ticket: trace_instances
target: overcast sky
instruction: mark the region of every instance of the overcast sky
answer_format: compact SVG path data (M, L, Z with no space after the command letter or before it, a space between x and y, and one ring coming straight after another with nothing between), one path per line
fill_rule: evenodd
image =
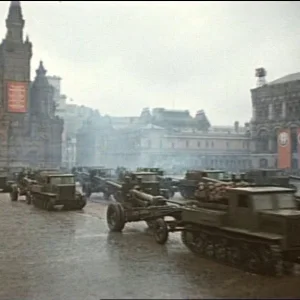
M57 75L62 77L62 92L74 99L74 103L87 105L99 109L100 113L119 116L138 115L143 107L161 107L190 110L192 116L200 109L204 109L211 122L216 125L232 124L235 119L243 123L251 118L251 104L250 89L256 85L255 68L265 67L268 73L267 80L271 81L290 73L297 73L300 68L300 2L136 2L42 1L21 1L25 22L25 33L28 33L33 44L32 77L34 77L38 61L42 59L49 75ZM8 11L9 1L0 1L0 15L2 22L0 30L1 37L5 36L5 20Z

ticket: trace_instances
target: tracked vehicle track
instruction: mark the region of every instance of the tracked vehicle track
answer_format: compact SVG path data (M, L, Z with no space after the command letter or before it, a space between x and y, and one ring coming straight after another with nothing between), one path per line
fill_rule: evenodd
M253 273L272 276L280 276L290 271L290 265L284 262L279 245L275 242L270 241L257 238L250 239L238 234L229 235L228 233L221 230L216 230L213 228L189 226L188 230L181 232L181 239L185 246L192 252L202 257L217 261L222 263L228 265Z

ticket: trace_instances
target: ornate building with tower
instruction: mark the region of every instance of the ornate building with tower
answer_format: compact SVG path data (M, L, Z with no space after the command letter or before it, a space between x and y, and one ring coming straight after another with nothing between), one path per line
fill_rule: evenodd
M32 54L32 45L27 36L24 41L23 34L23 30L25 22L22 15L20 1L11 1L8 16L6 20L7 33L0 46L0 167L40 166L49 167L55 167L60 166L61 160L61 143L63 127L63 120L55 115L54 90L47 80L45 67L41 61L36 73L36 77L32 83L30 79L30 66Z
M251 90L252 104L253 111L251 123L251 133L254 144L254 150L252 156L252 162L254 167L264 167L273 168L277 167L283 169L298 169L300 166L300 146L299 148L300 136L300 73L296 73L288 75L271 82L267 83L265 79L266 71L262 68L255 71L258 78L258 83L257 87Z

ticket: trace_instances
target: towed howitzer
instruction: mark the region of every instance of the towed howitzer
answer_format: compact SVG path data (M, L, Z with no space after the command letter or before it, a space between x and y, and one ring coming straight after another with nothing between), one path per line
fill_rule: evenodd
M163 196L168 199L168 196L165 189L160 189L159 181L156 180L156 174L144 172L139 173L130 173L124 177L122 183L117 183L111 180L104 179L104 184L106 192L107 193L114 196L115 199L119 199L121 197L126 198L129 190L134 189L138 190L150 195L155 196Z
M229 200L226 209L222 210L210 208L181 206L153 206L134 208L126 208L120 203L110 204L107 211L107 222L111 231L122 231L126 222L138 221L143 220L151 223L155 238L158 243L163 244L168 240L169 232L181 232L181 238L184 245L192 252L198 255L240 268L248 272L274 276L292 272L294 264L300 262L300 238L297 230L300 226L300 212L295 208L293 189L270 186L255 186L253 187L237 187L228 189ZM145 198L143 194L132 191L135 196ZM163 219L167 216L172 216L173 220Z
M182 210L181 207L175 206L167 205L168 200L161 196L153 196L138 190L139 187L126 189L126 187L122 184L122 197L119 197L116 202L109 204L107 211L107 223L110 231L121 232L127 222L133 222L144 221L147 223L148 227L153 229L156 223L156 220L168 216L178 219Z
M147 207L148 206L164 205L166 204L166 200L164 197L160 196L153 196L135 189L131 189L129 192L129 199L133 199L137 206Z

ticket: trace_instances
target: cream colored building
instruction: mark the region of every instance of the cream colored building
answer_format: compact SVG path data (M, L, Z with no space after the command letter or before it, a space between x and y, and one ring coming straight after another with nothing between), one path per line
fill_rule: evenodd
M112 167L123 166L132 168L139 167L161 167L165 169L212 168L219 168L234 171L251 167L251 159L250 155L252 148L250 137L250 130L248 124L242 127L236 122L231 126L211 126L204 112L200 110L194 118L186 111L168 110L161 108L151 110L145 108L139 117L113 118L107 117L98 122L97 127L93 121L81 128L78 138L78 150L77 163L87 165L104 165ZM87 145L92 141L93 145L87 149Z
M92 115L96 111L88 107L73 104L71 99L67 103L67 97L61 93L61 78L57 76L48 76L47 78L49 83L53 86L54 90L54 100L56 104L56 114L61 117L64 121L64 127L62 143L62 165L69 168L73 167L76 163L76 135L79 129L82 125L84 121Z

